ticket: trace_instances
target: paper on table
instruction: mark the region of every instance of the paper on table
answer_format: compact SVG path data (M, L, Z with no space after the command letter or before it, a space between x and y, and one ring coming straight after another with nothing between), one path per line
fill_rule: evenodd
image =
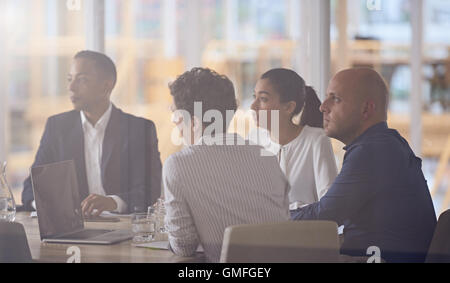
M130 218L134 215L132 214L119 214L106 211L105 211L101 213L100 216L105 217L121 217Z
M167 241L154 241L156 242L152 242L143 244L136 245L136 247L147 248L153 249L168 250L169 248L169 242ZM204 252L202 245L197 248L197 252L202 253Z
M130 218L134 215L132 214L118 214L105 211L103 212L102 212L100 216L103 217L121 217ZM38 216L36 211L32 211L30 215L31 218L37 218Z
M103 217L120 217L131 218L132 216L132 214L119 214L108 212L104 211L106 212L102 212L100 216ZM30 215L31 218L37 218L38 216L36 211L32 211Z

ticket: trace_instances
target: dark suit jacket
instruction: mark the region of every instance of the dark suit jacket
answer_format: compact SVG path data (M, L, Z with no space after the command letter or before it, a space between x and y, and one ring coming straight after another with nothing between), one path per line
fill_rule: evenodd
M101 174L104 190L107 195L117 195L127 203L129 214L138 209L144 211L160 197L161 191L161 164L155 125L152 121L130 115L125 113L113 106L110 120L105 131L101 168ZM86 172L84 146L84 135L79 111L73 111L50 117L47 122L44 133L34 162L32 166L36 166L69 160L74 160L76 167L80 199L84 200L89 194ZM24 189L22 193L22 202L27 210L31 210L31 203L34 199L30 176L24 181Z
M337 177L325 196L318 202L302 208L290 214L294 220L330 220L344 226L344 242L341 248L341 253L353 256L366 256L369 247L374 246L380 248L382 258L388 262L424 262L436 225L436 216L432 200L426 181L422 172L422 162L420 158L416 157L405 139L396 131L388 128L387 123L383 122L371 127L351 144L345 147L346 152L341 172Z

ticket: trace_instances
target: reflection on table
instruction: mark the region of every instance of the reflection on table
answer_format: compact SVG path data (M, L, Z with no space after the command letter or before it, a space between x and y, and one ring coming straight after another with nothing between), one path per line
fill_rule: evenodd
M127 241L114 245L107 246L93 245L65 244L53 244L41 243L39 233L38 220L35 218L31 218L29 213L22 212L17 214L16 218L16 222L23 224L26 232L33 259L38 262L57 263L65 263L73 255L72 253L66 254L69 248L75 246L80 249L81 263L168 263L199 262L203 261L201 254L196 257L190 258L185 258L177 256L167 250L157 250L133 247L131 241ZM131 229L131 221L129 217L120 217L121 222L115 223L86 223L85 227L89 229Z

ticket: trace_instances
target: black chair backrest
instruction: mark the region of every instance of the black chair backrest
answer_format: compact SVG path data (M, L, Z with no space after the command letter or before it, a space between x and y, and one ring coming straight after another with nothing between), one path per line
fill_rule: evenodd
M426 260L427 263L450 263L450 210L445 211L439 218L435 231L428 253Z
M32 258L27 239L25 231L22 225L18 223L14 223L0 222L0 263L32 263Z

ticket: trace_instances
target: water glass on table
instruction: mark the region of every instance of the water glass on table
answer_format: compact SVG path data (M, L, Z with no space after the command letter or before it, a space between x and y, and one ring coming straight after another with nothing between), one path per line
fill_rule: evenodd
M156 226L156 220L154 214L149 209L149 213L137 213L133 215L132 222L133 241L134 244L141 244L151 242L155 240Z

